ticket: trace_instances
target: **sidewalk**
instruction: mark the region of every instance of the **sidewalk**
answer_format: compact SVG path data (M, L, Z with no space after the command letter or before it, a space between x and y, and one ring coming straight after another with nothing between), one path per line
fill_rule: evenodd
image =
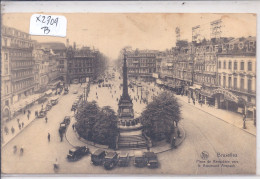
M231 111L229 111L222 109L217 109L213 107L215 106L209 106L205 104L202 104L202 106L196 101L195 106L192 102L188 103L188 97L186 96L175 95L177 99L178 99L199 109L205 112L222 120L245 131L251 134L256 136L256 128L254 125L254 121L252 120L247 120L246 123L246 129L243 129L243 119L242 115L239 114Z
M107 151L114 151L113 149L109 149L108 147L103 145L95 144L94 143L81 138L82 139L79 139L78 134L72 128L72 124L75 123L75 120L73 116L70 124L67 130L65 136L70 145L74 146L72 147L78 146L82 146L87 145L91 152L92 152L98 149L98 148L102 148L106 150ZM172 149L169 143L163 142L161 142L161 144L155 147L153 147L149 150L158 154L164 152L171 150L173 150ZM179 127L181 135L182 136L180 138L178 138L176 133L176 147L180 145L184 140L186 136L183 127L180 125ZM128 152L130 157L133 157L134 155L135 150L133 149L124 149L120 150L116 150L116 152L121 153L122 151L126 151ZM147 149L135 149L137 150L145 152L147 152Z
M23 112L15 117L9 121L2 124L3 125L2 127L3 131L2 136L3 134L2 143L2 147L3 147L10 141L27 127L30 123L36 119L35 116L35 112L37 109L38 113L41 109L41 105L43 104L38 104L36 103L30 108L29 109L31 112L29 120L28 120L27 116L28 112L28 110L27 108L25 115ZM19 123L22 125L23 122L24 124L23 128L19 129L19 127L17 119L20 119ZM6 136L6 134L4 130L5 126L8 128L9 132ZM13 127L14 129L14 133L11 132L11 128ZM47 102L44 103L44 107L46 103Z
M198 109L199 109L228 123L239 128L244 131L256 136L256 126L254 126L254 121L252 120L247 120L246 123L246 129L243 129L243 119L242 115L239 114L231 111L229 111L222 109L217 109L213 106L209 106L205 104L204 104L201 106L196 100L196 102L195 106L192 102L192 100L191 99L189 104L188 102L188 98L187 96L175 95L175 97L179 100L180 100L197 108ZM155 85L151 86L147 85L146 83L142 83L143 86L147 86L148 88L152 88L151 87L157 91L161 91L159 87Z

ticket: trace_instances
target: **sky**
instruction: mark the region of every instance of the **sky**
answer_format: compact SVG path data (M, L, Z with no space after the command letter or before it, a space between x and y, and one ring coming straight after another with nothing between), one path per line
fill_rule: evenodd
M126 46L130 46L134 49L137 48L141 49L162 50L169 49L175 46L176 40L175 30L178 26L180 29L180 39L191 41L192 37L192 27L199 25L201 25L201 32L204 37L209 38L210 28L210 22L215 20L222 19L222 36L231 37L241 37L256 36L256 14L211 14L173 13L126 13L122 14L106 13L61 13L57 14L53 13L49 13L48 15L64 15L67 19L67 37L32 36L32 39L41 42L48 42L52 41L65 43L68 38L72 46L74 41L78 45L94 47L98 49L112 60L117 59L120 50ZM29 33L30 19L33 13L7 13L2 16L3 25L16 28L17 29Z

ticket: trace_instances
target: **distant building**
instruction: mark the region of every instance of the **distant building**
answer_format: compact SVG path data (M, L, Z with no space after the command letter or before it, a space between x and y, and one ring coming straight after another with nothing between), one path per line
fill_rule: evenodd
M76 50L71 47L70 46L67 52L67 82L70 83L81 83L86 82L86 78L95 79L96 79L98 75L99 63L100 60L98 51L91 50L90 48L86 47L79 49L81 50Z
M1 97L1 109L2 118L10 118L10 105L31 94L34 92L35 85L34 76L34 66L35 64L32 53L33 47L33 42L29 34L13 28L5 26L2 26L1 30L2 34L2 46L1 50L2 56L1 60L2 66L2 71L1 75L2 81L1 88L2 86Z
M41 48L48 57L48 75L47 73L48 79L48 84L49 88L55 88L61 84L65 83L67 80L67 48L64 43L58 42L48 42L46 43L39 43L40 48Z
M137 48L136 50L129 53L127 53L128 73L129 78L131 79L131 78L149 81L153 81L152 74L156 72L156 54L159 52L157 51L146 50L140 51Z

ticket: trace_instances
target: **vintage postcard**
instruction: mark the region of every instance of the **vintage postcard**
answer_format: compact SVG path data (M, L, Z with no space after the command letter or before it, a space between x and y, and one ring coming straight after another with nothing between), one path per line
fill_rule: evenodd
M1 174L142 174L195 175L219 175L256 174L256 31L256 14L245 13L80 13L6 13L2 14L1 40Z

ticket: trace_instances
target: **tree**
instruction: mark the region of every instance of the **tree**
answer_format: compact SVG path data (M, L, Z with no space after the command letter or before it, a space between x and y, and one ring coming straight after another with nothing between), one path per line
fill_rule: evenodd
M142 122L142 124L144 128L144 132L153 140L154 140L158 141L166 138L168 140L170 139L171 135L174 131L174 123L177 127L180 119L181 119L180 114L180 106L177 101L177 100L171 93L167 92L163 92L158 96L154 98L152 102L147 105L141 116Z
M115 114L114 110L113 110L108 106L106 106L102 108L100 112L100 118L95 124L93 129L94 133L93 137L93 141L103 144L108 145L113 148L114 146L115 148L115 137L116 137L118 133L117 124L117 117Z
M78 111L75 117L76 117L77 122L75 126L76 129L79 135L85 139L90 140L92 140L93 134L93 128L96 122L97 121L98 121L100 113L100 109L97 104L96 101L91 101L93 102L85 103L81 103L83 104L79 106Z
M105 145L109 145L109 147L115 147L115 139L118 134L117 123L117 117L113 109L112 110L109 106L105 106L101 110L95 101L93 101L89 103L84 103L79 107L78 112L76 116L77 123L76 123L75 127L80 137L94 142L97 143Z

